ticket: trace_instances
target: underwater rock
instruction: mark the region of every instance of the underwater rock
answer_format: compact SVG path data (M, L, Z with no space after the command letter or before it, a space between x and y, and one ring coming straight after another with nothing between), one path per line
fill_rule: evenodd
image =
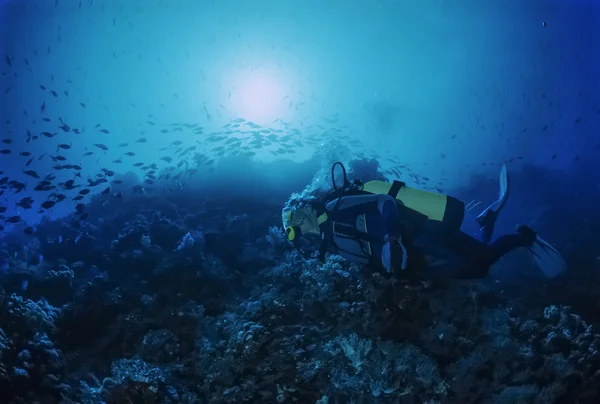
M185 234L185 235L178 243L176 249L176 251L180 251L193 248L195 244L195 241L190 232L189 232Z
M151 363L165 363L176 359L179 354L179 343L176 336L168 329L152 330L144 336L142 343L139 349L139 353L141 358Z

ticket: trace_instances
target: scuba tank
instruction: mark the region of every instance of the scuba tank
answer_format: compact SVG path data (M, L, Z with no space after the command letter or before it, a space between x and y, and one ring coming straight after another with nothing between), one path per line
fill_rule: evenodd
M463 223L465 208L463 202L453 197L443 194L408 187L404 182L399 181L387 182L374 180L363 183L357 180L350 182L347 178L346 169L340 161L333 164L331 174L334 191L326 198L325 203L342 196L366 194L386 194L391 196L396 200L402 218L410 222L423 222L427 220L432 220L440 223L439 229L443 232L459 231ZM339 188L335 182L335 169L338 164L341 168L343 175L343 184Z
M428 220L439 222L438 231L443 232L460 230L464 217L464 203L455 198L442 194L407 187L405 183L396 180L391 183L375 180L364 183L358 180L350 182L347 176L347 172L343 164L338 161L333 164L331 170L332 192L314 206L319 213L318 220L319 226L327 222L327 214L336 212L345 196L383 194L391 195L396 201L400 216L405 223L412 229L411 233L417 234L424 230ZM287 239L293 243L305 259L313 254L308 254L299 249L297 244L300 233L299 226L287 226L294 208L286 208L281 212ZM329 244L328 238L322 233L319 255L323 261ZM342 169L342 184L337 184L335 178L335 171L338 166ZM333 209L326 211L325 206L336 199Z

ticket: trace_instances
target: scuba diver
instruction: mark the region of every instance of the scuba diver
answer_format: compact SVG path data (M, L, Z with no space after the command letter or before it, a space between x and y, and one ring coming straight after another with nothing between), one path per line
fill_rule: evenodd
M554 278L566 270L566 264L559 252L537 235L532 229L523 225L519 226L516 233L502 236L491 242L497 217L504 206L508 195L508 178L506 166L501 169L499 198L481 213L477 218L481 231L481 241L461 231L465 210L464 203L453 197L407 187L403 182L359 181L349 182L343 164L337 161L331 169L333 191L323 199L312 197L290 201L282 211L283 226L288 240L292 242L304 258L311 258L311 254L306 253L302 243L310 243L311 238L320 238L319 257L323 261L327 252L338 254L352 262L368 265L374 265L389 272L419 272L426 276L462 279L475 279L485 277L493 264L506 254L518 248L527 248L531 254L535 263L547 278ZM338 165L342 169L343 185L338 187L335 181L335 170Z

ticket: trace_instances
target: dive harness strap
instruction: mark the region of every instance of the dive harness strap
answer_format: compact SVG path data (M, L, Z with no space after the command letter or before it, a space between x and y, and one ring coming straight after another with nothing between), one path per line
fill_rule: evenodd
M323 224L326 226L323 232L323 239L319 251L319 259L323 262L328 247L333 244L337 249L351 255L362 258L372 259L371 255L363 249L364 256L359 255L339 248L333 240L334 236L363 241L371 243L383 241L380 238L359 230L355 227L354 223L356 219L349 223L339 221L340 214L339 205L342 198L341 195L335 205L333 210L327 213L328 220ZM342 209L344 213L355 218L365 210L365 205L358 205ZM328 223L333 223L332 227L328 227ZM376 206L376 201L369 204Z
M318 208L327 214L327 220L321 224L321 234L322 240L319 249L319 261L324 262L327 250L330 244L335 244L333 241L334 234L342 235L349 238L353 238L363 240L368 242L381 241L380 239L376 238L369 234L360 231L353 227L347 225L338 229L336 220L338 210L344 196L371 194L362 190L363 183L358 180L351 182L347 179L347 174L344 166L341 162L337 162L332 165L331 175L334 191L319 204ZM406 184L395 180L387 194L391 196L395 199L399 191ZM343 176L343 186L337 187L335 183L335 169L338 164L341 168ZM337 198L336 203L331 211L327 212L325 205ZM328 229L328 224L332 219L334 223L333 229Z
M336 221L341 212L338 211L328 216L333 223L327 243L321 244L326 246L332 243L338 250L350 255L362 258L367 258L371 263L375 262L374 257L363 249L364 256L339 248L332 239L334 236L340 237L373 243L380 243L385 244L389 242L392 256L390 263L392 267L396 267L405 270L407 265L408 254L400 234L388 234L383 239L357 229L350 223ZM343 209L344 213L356 217L365 209L365 205L359 205ZM325 252L320 249L320 258L324 256ZM399 251L397 251L394 245L398 247ZM370 203L376 206L376 202ZM390 271L387 267L385 268Z
M335 223L332 233L339 237L342 236L345 238L370 242L382 241L381 239L342 223ZM319 257L320 261L324 261L327 250L330 245L334 245L338 250L357 257L370 259L373 258L365 252L365 257L342 249L333 242L333 234L329 234L325 233L319 251Z
M406 184L405 183L400 181L394 180L389 190L387 195L388 195L395 199L397 198L397 195L401 188L406 186Z
M321 226L321 234L322 240L319 249L319 261L324 262L327 250L332 241L333 236L327 227L329 221L334 217L335 217L344 196L361 195L371 194L361 190L362 183L356 179L353 184L346 180L345 179L344 188L338 189L337 188L326 197L321 202L314 206L319 213L324 212L327 214L327 220ZM326 204L337 199L336 203L331 211L327 211Z

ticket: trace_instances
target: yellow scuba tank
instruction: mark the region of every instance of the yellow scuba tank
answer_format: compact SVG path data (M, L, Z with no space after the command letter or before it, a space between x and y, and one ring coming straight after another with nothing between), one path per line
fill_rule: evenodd
M449 230L459 230L462 225L464 217L464 203L453 197L432 192L407 187L403 182L397 181L390 183L379 181L370 181L363 184L362 190L369 193L378 194L387 194L393 197L404 206L421 214L432 220L437 221L442 223L444 229Z

